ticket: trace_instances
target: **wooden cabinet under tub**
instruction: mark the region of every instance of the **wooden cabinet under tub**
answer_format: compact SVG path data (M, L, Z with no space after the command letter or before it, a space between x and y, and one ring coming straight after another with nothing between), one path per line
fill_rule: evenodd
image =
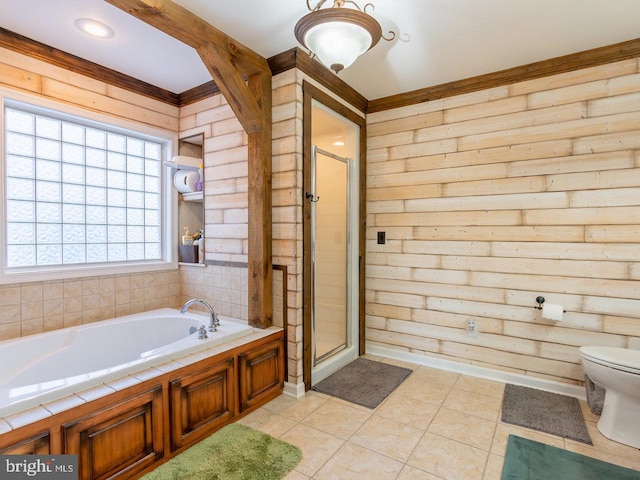
M124 479L136 479L225 425L254 410L282 393L284 385L284 333L280 328L252 334L254 338L212 356L186 363L180 367L132 385L0 435L0 453L23 454L78 454L80 480Z
M125 478L150 466L163 457L164 453L163 436L162 387L157 387L111 407L100 410L75 421L63 425L64 439L64 454L78 454L79 480L87 480Z
M240 412L244 412L252 407L261 405L281 393L284 380L284 347L283 342L275 341L239 355L239 380Z
M228 423L235 417L235 357L232 357L205 369L184 375L169 382L169 386L171 425L171 450L176 450L203 437L203 435Z

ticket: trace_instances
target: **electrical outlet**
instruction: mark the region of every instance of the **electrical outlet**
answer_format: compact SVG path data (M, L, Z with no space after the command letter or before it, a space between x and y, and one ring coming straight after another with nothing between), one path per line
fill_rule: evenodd
M467 335L470 337L477 338L478 336L478 329L475 320L471 319L469 319L467 323Z

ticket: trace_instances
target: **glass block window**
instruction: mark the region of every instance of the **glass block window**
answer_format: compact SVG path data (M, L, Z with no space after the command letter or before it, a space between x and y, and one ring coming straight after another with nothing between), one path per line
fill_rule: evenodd
M4 110L5 150L5 212L6 242L5 269L21 268L158 260L162 258L162 217L161 185L163 143L139 134L23 104L7 103Z

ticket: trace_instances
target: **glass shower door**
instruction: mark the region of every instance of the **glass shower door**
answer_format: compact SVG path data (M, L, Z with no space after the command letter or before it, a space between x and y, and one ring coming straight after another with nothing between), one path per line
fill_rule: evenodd
M314 366L323 360L347 348L351 343L348 318L349 306L349 278L348 274L349 254L349 160L313 146L312 157L312 188L315 195L312 199L312 276L313 280L312 295L312 321L314 332Z

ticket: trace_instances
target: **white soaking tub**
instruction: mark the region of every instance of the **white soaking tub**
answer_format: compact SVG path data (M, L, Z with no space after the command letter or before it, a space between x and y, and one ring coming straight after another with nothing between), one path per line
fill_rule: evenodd
M209 315L188 312L182 315L179 310L166 308L147 312L0 342L0 417L33 407L132 373L137 372L182 356L248 335L253 332L253 328L241 321L220 316L221 324L217 332L207 332L209 339L198 339L198 334L193 332L203 325L209 326Z

